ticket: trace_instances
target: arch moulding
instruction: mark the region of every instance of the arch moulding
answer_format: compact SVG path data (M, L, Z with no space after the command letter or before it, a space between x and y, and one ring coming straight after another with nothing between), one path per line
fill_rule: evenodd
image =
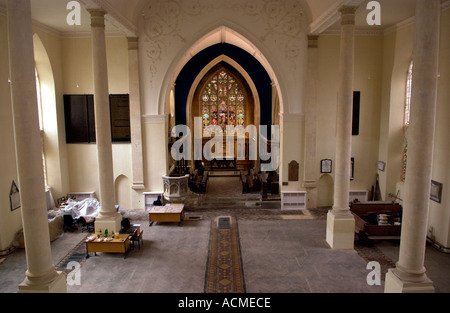
M215 26L212 31L207 32L205 35L198 37L191 46L187 49L185 53L175 60L170 67L162 86L159 111L165 114L170 112L170 92L173 87L178 76L182 69L189 61L193 57L199 52L213 45L221 43L227 43L238 47L244 50L254 57L265 69L272 81L273 86L275 86L280 99L280 112L283 112L283 93L281 89L279 79L270 63L263 54L249 39L225 25L223 20L221 26ZM254 85L247 72L236 62L230 58L224 61L237 69L247 81L252 90L255 101L255 109L258 105L258 115L259 113L259 100ZM223 58L220 56L205 67L209 70L215 65L219 63L218 58ZM198 76L194 85L198 85ZM203 75L208 71L202 71ZM192 89L188 95L191 96ZM259 115L257 120L259 121Z

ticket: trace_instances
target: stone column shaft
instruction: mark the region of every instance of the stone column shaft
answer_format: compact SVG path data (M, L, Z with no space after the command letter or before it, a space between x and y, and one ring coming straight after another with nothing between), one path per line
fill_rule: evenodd
M96 142L98 159L100 211L95 223L97 229L105 230L105 227L110 232L119 231L121 227L119 218L115 208L115 191L113 171L113 162L111 132L108 79L106 45L104 17L106 13L103 9L88 9L91 17L92 52L93 58L94 103L95 113Z
M405 191L402 220L402 227L399 259L394 270L390 270L387 276L385 290L405 292L410 291L434 291L432 283L425 274L424 264L430 195L436 108L440 18L440 0L418 0L416 6L415 33L413 61L414 67L411 98L411 116L409 128L408 157L405 184Z
M337 213L347 213L349 209L350 171L350 167L352 140L352 115L353 93L354 61L354 16L355 8L351 7L344 7L341 11L342 16L340 54L340 61L339 84L337 112L336 127L336 158L334 192L334 201L333 210Z
M341 15L341 30L339 83L336 126L336 145L334 189L334 203L332 211L327 215L327 242L332 248L347 249L353 249L354 245L354 219L349 210L350 172L351 151L352 143L352 114L353 92L354 62L354 39L355 17L356 7L345 6L340 9Z
M140 104L139 68L138 51L138 38L128 38L128 54L129 76L130 109L131 134L132 154L132 171L133 175L132 182L132 188L136 190L144 188L144 177L142 143L141 111Z
M32 33L30 0L7 0L8 33L11 86L11 93L13 108L13 116L19 187L21 202L22 218L27 265L26 278L19 287L19 292L66 292L65 276L55 271L52 261L45 192L42 157L42 152L39 123L35 74L35 65Z

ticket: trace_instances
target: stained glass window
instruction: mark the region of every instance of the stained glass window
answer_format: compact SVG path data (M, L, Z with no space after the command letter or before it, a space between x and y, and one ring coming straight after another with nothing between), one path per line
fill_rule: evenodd
M205 86L201 94L201 111L203 123L203 134L207 136L211 135L206 127L210 125L218 125L225 131L227 125L237 126L240 125L244 126L245 120L245 95L242 89L234 77L224 69L215 74L212 78Z

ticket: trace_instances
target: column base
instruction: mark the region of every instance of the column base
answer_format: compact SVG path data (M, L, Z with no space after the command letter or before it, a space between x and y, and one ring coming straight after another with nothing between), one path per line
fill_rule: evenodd
M411 282L400 278L395 274L394 269L389 269L386 275L385 280L385 288L384 292L387 293L434 293L435 289L431 280L424 274L424 280L421 282Z
M327 215L327 219L326 240L329 245L332 249L347 249L349 250L354 249L354 241L355 221L353 216L350 212L343 214L337 214L333 211L329 211Z
M67 293L67 287L66 276L61 272L57 272L57 277L53 281L47 284L39 285L30 285L26 282L29 280L25 279L19 286L18 289L18 293Z
M111 233L120 232L120 231L122 227L121 223L122 221L122 217L120 213L116 213L112 216L100 216L96 218L95 223L95 232L102 230L103 234L105 230L108 229L108 232Z

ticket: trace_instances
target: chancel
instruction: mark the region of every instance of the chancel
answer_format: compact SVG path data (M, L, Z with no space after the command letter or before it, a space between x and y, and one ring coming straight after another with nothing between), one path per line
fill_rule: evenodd
M77 292L195 293L450 292L450 176L448 171L450 118L450 0L233 0L225 1L187 0L0 0L0 130L2 135L0 161L0 292L56 293ZM263 305L263 298L235 298L226 303L232 307ZM213 308L215 303L182 297L178 306Z

